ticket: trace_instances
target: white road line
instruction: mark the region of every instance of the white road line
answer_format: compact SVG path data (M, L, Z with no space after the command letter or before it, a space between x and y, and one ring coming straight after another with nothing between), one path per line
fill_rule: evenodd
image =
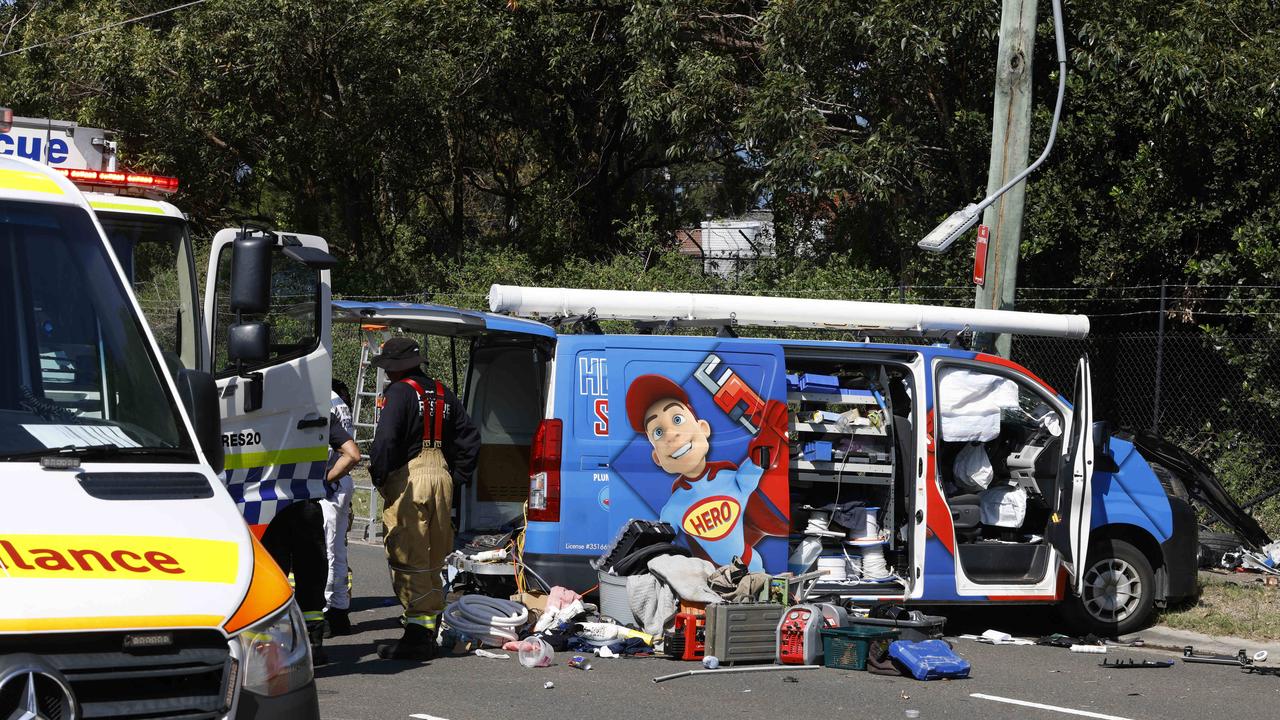
M972 693L970 697L1047 710L1072 715L1094 718L1101 720L1130 720L1129 718L1068 708L1020 700L978 693Z
M409 715L410 718L414 718L418 720L446 720L446 719L431 715L419 713Z

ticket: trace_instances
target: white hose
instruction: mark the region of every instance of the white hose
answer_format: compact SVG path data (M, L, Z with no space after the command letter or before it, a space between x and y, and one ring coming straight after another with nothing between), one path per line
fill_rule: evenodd
M528 609L518 602L478 595L465 595L447 607L443 614L443 622L460 634L482 643L500 647L506 642L519 640L518 632L528 621Z
M892 576L887 566L883 545L877 544L857 548L861 555L861 576L863 580L874 581L884 580Z

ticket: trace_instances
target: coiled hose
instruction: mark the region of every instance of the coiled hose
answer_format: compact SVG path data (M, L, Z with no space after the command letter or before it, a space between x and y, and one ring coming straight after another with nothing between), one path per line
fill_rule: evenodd
M456 632L483 644L501 647L505 642L519 640L518 631L528 622L529 614L525 605L512 601L475 594L463 596L447 606L443 614L443 621Z

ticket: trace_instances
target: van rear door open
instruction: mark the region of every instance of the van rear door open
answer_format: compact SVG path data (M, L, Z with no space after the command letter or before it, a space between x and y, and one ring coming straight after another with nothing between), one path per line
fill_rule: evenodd
M614 530L633 518L666 520L678 529L681 543L719 567L739 556L753 569L777 573L786 571L790 523L785 368L781 347L776 342L674 335L659 345L641 336L611 336L606 339L610 381L608 387L608 482L610 523Z
M529 491L529 456L536 429L545 411L549 364L556 335L555 330L541 323L464 309L419 303L334 301L333 322L381 325L415 335L470 339L466 379L455 389L480 432L481 440L476 480L466 489L458 508L462 529L493 528L519 516Z

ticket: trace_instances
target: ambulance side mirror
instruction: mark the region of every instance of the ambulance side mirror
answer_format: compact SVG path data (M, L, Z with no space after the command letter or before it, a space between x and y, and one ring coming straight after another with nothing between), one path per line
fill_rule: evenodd
M176 383L180 398L191 419L199 445L214 472L221 473L224 468L224 458L221 440L221 422L218 404L218 392L214 379L210 374L195 370L184 369L177 372Z
M230 309L235 312L252 313L266 313L270 307L271 253L276 243L274 236L250 236L242 234L234 242L232 252L230 302Z

